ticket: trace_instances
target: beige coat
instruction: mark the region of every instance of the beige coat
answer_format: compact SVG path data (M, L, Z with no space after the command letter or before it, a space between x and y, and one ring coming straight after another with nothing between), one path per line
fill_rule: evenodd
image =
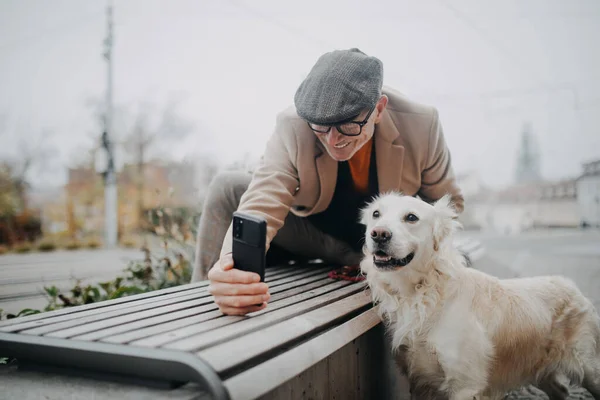
M275 130L268 142L260 164L255 171L250 186L241 199L238 210L261 216L267 220L267 249L290 211L302 217L324 211L332 200L336 183L338 162L332 159L305 121L296 114L294 106L278 114ZM389 101L374 132L379 192L400 191L407 195L418 195L426 201L436 200L450 192L459 211L463 210L463 197L455 179L450 157L436 109L410 101L401 94L385 87L383 91L388 97ZM232 228L230 224L221 251L221 255L232 252Z

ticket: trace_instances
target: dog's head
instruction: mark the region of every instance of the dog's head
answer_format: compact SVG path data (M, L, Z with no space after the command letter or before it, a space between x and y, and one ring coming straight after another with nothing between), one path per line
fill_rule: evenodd
M362 210L361 222L366 226L364 255L373 259L372 265L379 271L395 271L399 269L425 265L443 246L452 233L460 225L456 220L457 215L452 205L448 194L432 205L416 198L395 193L388 193L378 197Z

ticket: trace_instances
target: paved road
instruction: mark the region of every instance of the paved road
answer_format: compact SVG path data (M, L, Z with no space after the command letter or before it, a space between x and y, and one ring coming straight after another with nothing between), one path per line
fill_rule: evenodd
M527 233L517 236L502 236L470 233L470 236L480 240L486 250L487 257L495 264L501 264L509 268L502 273L521 277L557 274L566 276L574 280L584 294L594 302L596 308L600 310L600 231L561 230L557 231ZM482 270L487 267L480 263Z
M77 279L81 279L83 283L112 280L124 270L130 260L143 260L143 253L139 250L120 249L110 250L97 249L97 250L60 251L48 253L12 254L0 256L0 306L5 312L16 313L25 308L32 308L41 309L48 304L42 287L55 285L61 289L66 290L72 288Z

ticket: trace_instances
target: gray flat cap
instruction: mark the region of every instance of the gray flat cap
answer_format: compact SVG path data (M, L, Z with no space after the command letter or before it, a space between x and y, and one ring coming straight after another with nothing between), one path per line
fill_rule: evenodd
M365 109L369 109L375 106L381 95L383 80L383 64L378 58L368 56L357 48L346 50L338 50L326 53L320 57L296 92L294 99L297 112L300 117L310 122L324 124L330 124L347 120L356 116Z

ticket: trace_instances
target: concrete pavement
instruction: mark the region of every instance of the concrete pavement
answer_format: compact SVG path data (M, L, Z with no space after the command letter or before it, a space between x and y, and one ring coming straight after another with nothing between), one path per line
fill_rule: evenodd
M129 261L136 260L143 260L143 253L136 249L97 249L93 250L59 251L46 253L12 254L0 256L0 308L9 313L16 313L25 308L32 308L41 309L48 304L42 287L56 285L59 289L66 290L72 288L78 279L85 283L100 282L114 279L125 269Z

